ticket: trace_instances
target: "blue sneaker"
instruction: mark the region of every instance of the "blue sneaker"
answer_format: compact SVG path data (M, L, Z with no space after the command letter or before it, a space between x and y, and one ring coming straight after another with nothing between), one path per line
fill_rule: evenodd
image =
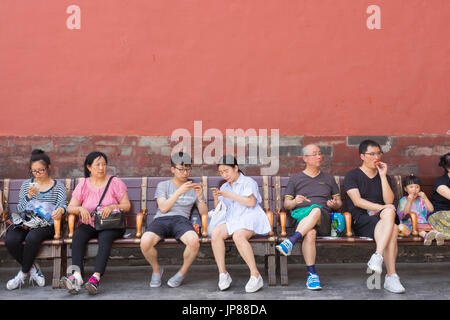
M309 273L307 278L307 282L306 284L308 289L313 290L321 290L322 288L320 282L319 277L317 274L313 274Z
M289 256L291 254L293 247L293 246L292 242L288 239L287 239L283 241L283 242L276 246L276 248L279 252L285 256Z

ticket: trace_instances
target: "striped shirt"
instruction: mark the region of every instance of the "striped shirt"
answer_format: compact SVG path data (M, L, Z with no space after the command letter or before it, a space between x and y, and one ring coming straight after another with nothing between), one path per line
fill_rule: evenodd
M55 210L59 208L63 208L66 215L67 210L66 189L62 182L56 180L53 186L48 190L44 192L40 192L36 194L30 199L27 197L31 181L33 180L29 179L24 181L21 187L19 195L19 200L17 206L18 212L24 212L28 202L32 200L37 200L43 202L49 202L57 206L56 207Z

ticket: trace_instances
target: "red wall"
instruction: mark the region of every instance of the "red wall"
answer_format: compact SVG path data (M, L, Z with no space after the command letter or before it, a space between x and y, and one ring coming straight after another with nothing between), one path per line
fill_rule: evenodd
M203 128L280 128L280 135L383 135L448 134L450 127L450 1L446 0L269 0L265 1L227 0L33 0L0 0L0 96L1 118L0 135L131 135L168 136L175 128L186 128L193 132L193 120L203 120ZM81 7L81 30L70 30L66 27L67 7L73 3ZM368 30L366 9L371 3L381 7L381 30Z

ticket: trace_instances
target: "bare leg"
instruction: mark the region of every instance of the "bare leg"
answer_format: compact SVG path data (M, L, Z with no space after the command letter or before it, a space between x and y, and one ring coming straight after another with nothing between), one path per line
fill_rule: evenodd
M180 239L186 246L183 255L183 264L178 272L183 276L185 276L189 268L195 259L198 253L200 247L198 235L195 231L188 231L182 235Z
M160 272L160 266L158 262L157 253L157 249L156 251L155 246L161 239L159 236L152 232L145 232L141 238L141 242L140 244L141 250L143 254L146 259L150 264L152 268L154 273L159 274Z
M396 214L394 210L387 208L382 211L380 215L380 220L377 224L374 231L374 236L376 244L376 253L380 254L384 256L384 252L390 241L395 223L395 216Z
M389 239L388 245L385 250L384 259L385 264L388 277L389 276L390 276L395 273L396 273L395 265L398 251L397 241L398 231L398 226L394 225L390 240Z
M316 252L316 237L317 233L315 229L313 229L308 232L304 238L302 245L302 250L306 265L310 266L315 264Z
M248 240L255 234L252 230L241 229L236 231L233 235L233 239L238 250L241 256L244 260L248 266L250 270L251 276L259 277L260 274L257 268L253 251L252 247Z
M301 233L303 237L305 237L307 233L311 230L317 225L320 220L321 216L321 212L320 208L314 207L311 211L309 215L300 221L296 229L297 232Z
M225 259L225 245L224 241L229 237L226 225L227 224L223 224L216 227L213 231L211 237L211 244L216 263L218 268L219 274L222 273L227 274L226 268Z

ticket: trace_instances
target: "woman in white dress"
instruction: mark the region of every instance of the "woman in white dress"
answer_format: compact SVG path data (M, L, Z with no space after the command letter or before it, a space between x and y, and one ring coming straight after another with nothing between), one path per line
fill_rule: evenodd
M270 232L270 224L267 217L260 205L262 199L256 181L244 175L239 169L236 159L232 156L225 156L218 162L218 168L219 174L227 181L219 189L212 190L216 207L220 200L226 205L226 218L224 222L213 229L211 238L212 248L219 272L219 281L218 285L220 290L225 290L229 288L232 281L231 277L226 269L225 262L225 240L231 236L240 254L250 269L250 279L245 288L247 292L255 292L263 287L263 280L257 268L253 251L251 246L249 240L253 235L258 234L264 235Z

